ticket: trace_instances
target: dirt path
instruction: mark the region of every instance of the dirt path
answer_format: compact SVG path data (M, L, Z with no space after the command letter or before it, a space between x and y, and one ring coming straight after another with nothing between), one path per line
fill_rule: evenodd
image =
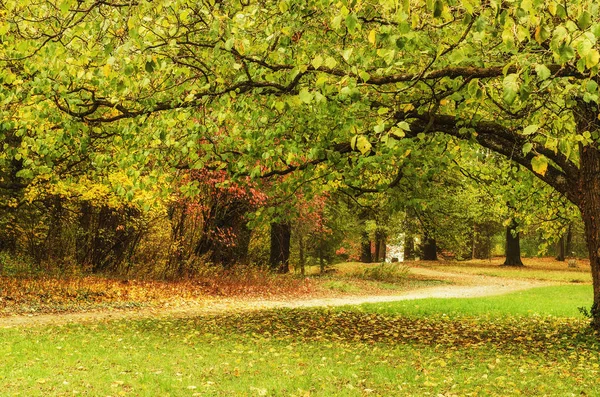
M229 298L217 298L210 300L187 302L176 307L167 305L160 307L140 309L135 311L117 310L110 311L104 310L79 313L24 315L0 318L0 328L25 327L31 327L49 325L63 325L71 323L84 323L125 319L137 319L153 317L158 318L184 318L210 314L215 314L238 311L248 311L275 308L290 308L356 305L366 303L371 303L432 298L465 298L497 295L544 286L553 285L557 283L529 280L521 280L446 272L423 268L413 267L411 273L435 279L451 281L454 285L437 286L402 292L394 295L352 296L295 300L269 300Z

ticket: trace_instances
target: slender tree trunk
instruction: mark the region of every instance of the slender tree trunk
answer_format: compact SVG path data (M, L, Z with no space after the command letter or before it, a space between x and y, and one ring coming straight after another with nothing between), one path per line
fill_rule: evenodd
M270 238L271 242L270 249L270 261L269 261L271 269L280 273L289 273L289 267L290 245L291 231L291 227L289 223L272 223L271 226Z
M563 234L558 241L556 246L557 250L557 254L556 259L558 261L565 261L565 241L566 239L564 234Z
M380 260L381 262L385 262L386 261L387 253L386 239L385 236L381 239L380 244Z
M381 242L378 236L377 235L375 242L375 248L374 259L373 257L374 262L380 262L380 244Z
M477 235L478 237L477 225L475 222L473 225L472 241L471 254L471 259L477 259Z
M303 277L305 274L305 255L304 240L303 236L300 232L299 235L298 241L299 245L299 262L301 274Z
M565 255L569 257L574 255L573 251L572 250L572 239L573 235L572 230L572 225L570 224L569 223L566 236L565 247Z
M435 238L430 237L426 232L422 246L422 260L433 261L437 261L437 246Z
M324 239L320 235L319 242L319 247L318 251L319 259L320 270L320 274L324 274L325 272L324 250Z
M520 237L518 232L516 232L517 224L514 218L506 229L506 245L505 250L506 258L503 266L524 266L521 259L520 250Z
M405 235L404 242L404 261L411 261L415 259L415 254L414 237L411 235Z

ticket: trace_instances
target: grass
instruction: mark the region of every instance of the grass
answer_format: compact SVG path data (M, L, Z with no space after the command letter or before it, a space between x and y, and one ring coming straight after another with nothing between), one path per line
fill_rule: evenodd
M0 353L4 357L0 377L4 395L50 396L71 395L130 395L263 396L466 395L513 395L519 393L527 395L568 395L582 391L592 395L600 393L597 381L599 361L597 340L587 332L583 323L546 320L525 324L515 320L491 323L473 319L468 325L437 318L424 321L405 321L401 318L348 312L338 314L322 310L269 312L240 317L201 318L193 320L116 322L94 326L69 326L60 328L1 330Z
M545 395L550 396L600 395L600 341L577 310L579 306L590 307L592 287L578 284L544 287L500 296L468 299L430 299L373 304L333 309L275 310L205 316L187 319L121 320L94 324L0 329L0 381L3 396L60 396L85 395L118 396L477 396ZM321 285L343 290L372 283L380 288L405 288L408 283L428 283L433 281L407 279L406 284L353 280L351 274L361 269L354 264L344 264L336 275L320 278Z
M541 287L504 295L465 299L461 298L443 299L424 299L360 305L358 308L363 311L394 315L427 317L436 315L461 316L488 316L493 317L516 316L546 316L582 318L578 308L591 306L592 296L592 288L588 285L559 285L561 286ZM348 310L352 307L344 307L339 310Z
M436 299L369 305L341 310L276 310L172 320L117 321L90 325L0 330L0 382L3 386L3 395L52 396L80 395L183 396L367 396L557 395L599 395L600 343L583 318L573 311L573 306L589 304L591 293L588 285L546 287L497 297L470 299Z

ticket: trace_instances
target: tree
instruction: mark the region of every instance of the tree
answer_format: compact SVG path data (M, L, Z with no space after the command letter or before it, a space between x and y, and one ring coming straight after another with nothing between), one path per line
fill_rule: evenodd
M12 120L2 131L23 131L24 144L4 155L5 163L25 158L18 175L26 186L34 186L42 175L58 175L61 147L69 139L90 145L96 136L120 137L123 141L114 143L116 162L149 166L153 156L178 160L165 162L172 166L199 168L214 160L218 166L256 177L299 172L322 172L318 165L327 163L331 179L354 185L363 169L377 168L383 172L373 189L380 189L394 182L393 169L403 168L405 157L401 141L412 139L435 145L440 132L490 149L525 167L579 208L584 222L594 285L594 324L600 327L600 177L598 78L600 24L596 2L517 1L513 2L447 1L390 1L224 2L189 4L183 1L117 2L64 0L58 7L52 2L7 1L2 5L6 17L2 27L3 103L18 103L18 113L3 107L3 120ZM211 146L210 159L201 159L191 147L199 144L198 137L215 128L227 128L226 137ZM191 121L205 111L215 115L199 127ZM91 148L81 151L103 164ZM70 152L68 159L81 158L81 152ZM163 153L155 149L164 145L169 149ZM126 142L131 151L122 150L122 142Z

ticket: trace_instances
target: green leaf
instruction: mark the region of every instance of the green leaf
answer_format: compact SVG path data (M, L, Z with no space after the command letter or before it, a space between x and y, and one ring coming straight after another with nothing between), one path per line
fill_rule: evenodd
M573 48L565 43L564 43L558 48L558 52L560 59L560 61L564 63L569 61L570 60L575 57L575 52Z
M325 66L332 69L337 65L337 61L333 58L331 57L327 57L325 61Z
M368 82L370 78L370 74L365 71L361 71L359 74L359 76L364 83Z
M524 128L523 133L523 135L529 135L533 134L538 131L539 125L535 124L533 124Z
M145 65L145 68L146 72L151 73L155 70L155 65L154 61L147 61Z
M312 61L311 63L314 68L314 69L318 69L323 63L323 58L319 55L317 55Z
M580 16L579 16L577 24L578 24L579 28L583 30L589 28L587 27L591 26L592 18L591 14L586 10L585 11L584 10Z
M313 95L305 88L301 90L299 94L299 99L303 102L307 104L311 102L313 98Z
M347 27L350 32L352 33L356 30L358 23L358 19L356 15L354 14L350 14L346 17L345 22Z
M547 172L548 164L548 159L542 155L538 155L533 158L532 157L531 163L533 171L543 176Z
M361 135L357 137L356 143L356 147L363 155L369 152L370 151L372 146L368 139L365 136Z
M535 71L537 75L538 78L542 81L547 79L551 76L551 72L549 68L543 64L539 64L535 66Z
M532 149L533 148L533 144L529 142L528 142L524 144L522 148L522 151L524 155L528 154Z
M518 94L519 90L518 75L516 74L509 74L504 78L503 83L503 100L509 105L513 104Z
M405 131L410 131L410 126L406 121L402 121L398 123L397 126L398 127Z

